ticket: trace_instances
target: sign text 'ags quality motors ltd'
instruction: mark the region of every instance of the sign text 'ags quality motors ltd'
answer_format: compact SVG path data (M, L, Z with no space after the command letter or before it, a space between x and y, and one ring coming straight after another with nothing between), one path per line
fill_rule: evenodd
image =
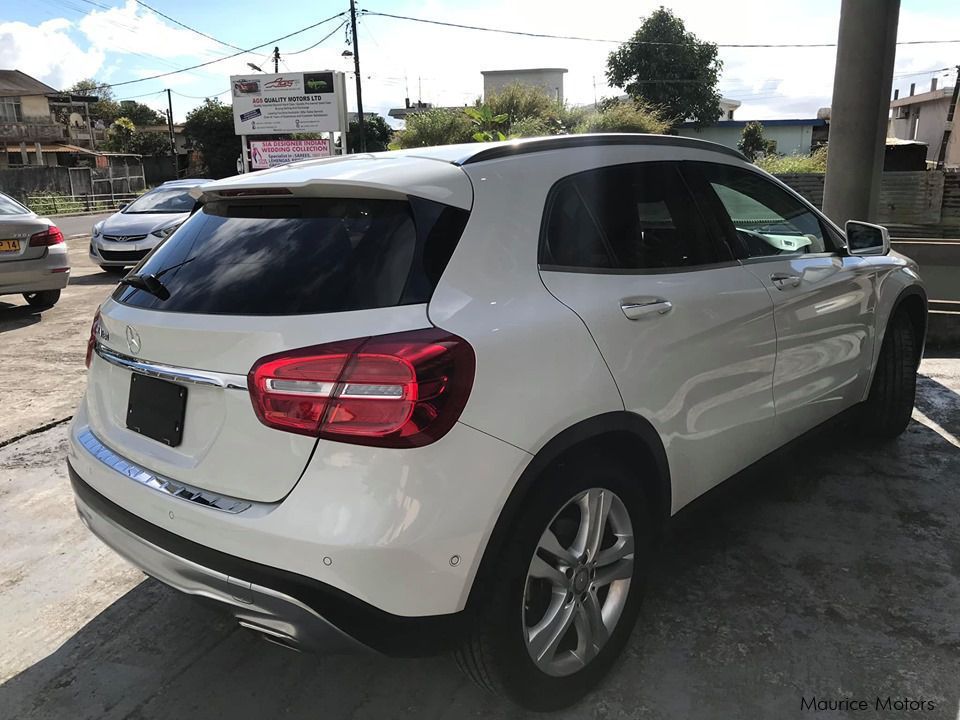
M235 133L239 135L253 135L307 132L336 132L344 129L346 113L343 74L331 71L231 76Z

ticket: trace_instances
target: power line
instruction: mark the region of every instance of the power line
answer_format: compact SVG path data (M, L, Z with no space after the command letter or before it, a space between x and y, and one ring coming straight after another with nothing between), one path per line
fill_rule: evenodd
M245 50L191 66L138 79L99 85L92 90L111 87L118 87L165 77L194 70L233 58L279 42L317 27L344 15L347 11L343 11L323 20L275 39L267 41Z
M223 41L208 34L196 29L177 20L152 7L141 0L135 0L136 3L159 16L171 22L196 34L235 50L246 52L244 49L232 44ZM85 0L91 3L92 0Z
M181 93L175 90L171 90L172 93L180 97L191 99L205 99L213 97L217 97L231 91L229 87L223 91L214 94L194 95L189 95Z
M366 10L361 10L363 15L384 17L441 26L519 36L540 38L581 41L611 44L635 44L659 46L671 46L681 44L672 42L648 41L619 40L568 35L559 35L462 24ZM836 47L837 43L712 43L721 48L829 48ZM897 42L897 45L943 44L960 43L960 40L917 40Z
M345 20L333 30L311 46L298 51L285 53L285 57L300 54L308 51L323 43L335 34L347 24L347 20Z

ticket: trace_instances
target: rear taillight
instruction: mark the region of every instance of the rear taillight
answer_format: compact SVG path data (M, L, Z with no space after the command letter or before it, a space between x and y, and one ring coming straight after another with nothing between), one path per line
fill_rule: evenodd
M360 444L390 447L412 447L424 445L439 439L453 426L464 408L473 383L475 364L474 351L465 340L439 329L433 328L321 345L268 356L258 361L247 376L255 413L264 424L280 430Z
M29 246L34 247L44 247L59 244L64 242L64 238L62 232L55 226L50 226L47 230L32 234L29 240Z
M93 355L99 334L100 318L100 311L98 307L91 325L90 333L87 344L85 363L86 367L89 369L91 364Z

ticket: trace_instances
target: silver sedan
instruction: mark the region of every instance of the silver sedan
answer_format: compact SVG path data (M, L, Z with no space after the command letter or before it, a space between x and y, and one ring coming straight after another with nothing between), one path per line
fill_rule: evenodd
M0 193L0 295L21 294L32 307L51 308L59 299L61 291L68 284L70 269L66 244L62 233L51 220L40 217L7 195Z

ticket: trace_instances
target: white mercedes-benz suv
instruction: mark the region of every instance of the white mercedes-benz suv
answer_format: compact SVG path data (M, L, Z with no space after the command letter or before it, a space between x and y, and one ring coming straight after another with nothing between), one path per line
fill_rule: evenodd
M473 680L530 708L549 709L573 703L601 679L624 647L635 621L653 544L672 515L718 483L843 411L862 410L860 424L878 436L897 436L909 422L926 328L926 296L914 262L892 251L884 228L851 222L843 232L797 194L725 147L675 136L588 135L419 149L303 162L208 184L194 191L200 208L125 279L99 310L89 338L89 386L70 426L69 472L81 518L97 536L152 577L228 608L241 624L285 645L333 651L362 647L401 657L450 650Z

